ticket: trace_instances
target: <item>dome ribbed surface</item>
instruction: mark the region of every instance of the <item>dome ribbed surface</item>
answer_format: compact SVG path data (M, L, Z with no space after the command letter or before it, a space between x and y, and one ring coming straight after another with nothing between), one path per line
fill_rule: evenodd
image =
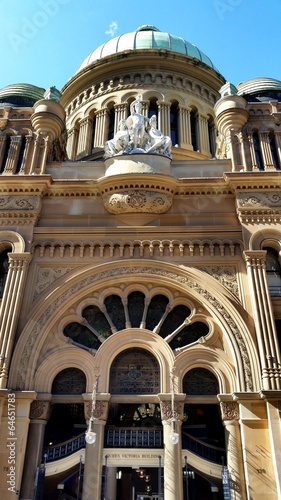
M274 79L263 77L261 77L242 82L237 86L238 95L255 94L262 92L273 91L281 91L281 81Z
M44 98L45 89L35 86L28 84L17 83L15 84L9 85L0 89L0 103L9 103L20 106L31 106L37 101Z
M83 62L80 66L77 72L82 70L96 61L116 53L131 50L164 49L170 51L179 53L197 59L217 71L209 57L207 56L194 45L177 36L172 35L168 33L162 32L155 27L150 25L145 25L132 32L116 37L108 41L93 51Z

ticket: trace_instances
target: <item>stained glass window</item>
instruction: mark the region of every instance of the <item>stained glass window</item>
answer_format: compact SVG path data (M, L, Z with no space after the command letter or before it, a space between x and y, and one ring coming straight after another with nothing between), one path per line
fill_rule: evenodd
M87 327L76 322L69 323L64 329L64 336L71 338L75 342L83 346L93 349L98 349L101 343L97 338Z
M124 309L121 298L117 295L111 295L107 297L106 297L104 301L105 307L106 305L107 312L117 330L118 331L123 330L125 327L125 316Z
M128 308L131 325L132 327L136 328L140 327L140 324L142 319L144 307L144 294L140 292L132 292L128 297Z
M101 335L105 337L109 336L111 332L111 329L109 324L104 314L97 306L93 305L92 305L85 308L82 313L82 316L86 319L90 326L91 326Z
M159 334L164 338L168 335L170 334L183 324L184 320L189 316L191 312L189 308L183 305L179 305L170 311L161 327Z
M110 375L110 393L123 395L126 394L156 394L160 392L160 374L158 362L155 359L150 353L142 349L128 349L117 356L113 363L112 363Z
M162 295L157 295L152 298L148 307L147 315L146 320L146 328L150 330L153 330L157 325L160 321L164 314L167 306L169 302L169 300L166 296Z
M58 373L55 378L52 385L52 394L81 394L86 392L86 378L84 373L80 370L76 368L67 368Z
M186 373L183 380L183 392L189 395L217 395L219 392L219 386L218 381L214 374L208 370L203 368L195 368Z
M172 339L169 346L173 349L179 348L192 343L196 341L203 336L207 335L209 331L209 326L202 322L195 322L185 327Z

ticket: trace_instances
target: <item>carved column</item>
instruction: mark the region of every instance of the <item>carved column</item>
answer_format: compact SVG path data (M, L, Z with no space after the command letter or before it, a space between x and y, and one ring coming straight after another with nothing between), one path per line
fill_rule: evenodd
M121 104L117 104L114 106L115 112L114 134L114 135L118 132L119 126L120 121L126 119L128 115L128 109L127 104L123 103Z
M103 456L104 430L108 414L108 402L110 395L106 396L103 396L104 400L97 400L94 415L95 421L94 430L96 433L96 440L94 444L90 444L86 443L83 488L82 499L83 500L101 499L102 474ZM91 413L92 402L89 401L90 395L85 395L88 401L84 405L85 417L88 423Z
M158 129L165 135L170 137L171 133L170 126L170 104L163 102L158 102L160 101L157 102L158 108Z
M24 291L25 280L30 262L32 258L31 253L22 253L18 254L14 253L9 253L9 268L3 296L0 309L0 351L1 355L0 364L0 388L5 388L7 383L8 373L12 351L14 343L14 337L18 320L18 316Z
M192 108L181 106L179 106L179 146L181 147L185 147L191 150L193 150L191 139L190 113L191 109Z
M103 109L102 109L96 113L96 123L95 132L94 147L103 147L107 139L106 134L107 134L108 120L108 112L106 108L105 108Z
M229 396L218 395L220 406L223 424L225 428L225 435L227 459L227 465L230 475L231 481L230 481L233 497L237 500L246 500L246 494L244 474L243 466L242 451L239 421L239 406L237 402L233 401L229 401Z
M181 426L183 414L184 404L183 396L175 395L174 418L176 419L175 426L175 430L179 435L179 441L177 444L173 444L170 438L172 431L172 425L171 421L172 413L171 401L164 400L160 401L161 413L163 428L164 454L164 482L165 500L183 500L182 462L181 453L182 448L181 439Z
M257 340L258 344L262 373L263 389L280 389L281 385L281 379L280 358L278 342L274 318L269 290L267 282L265 256L266 258L266 251L244 251L244 257L246 264L247 272L249 284L253 315L255 324Z
M242 131L240 131L237 135L239 141L240 147L241 162L243 169L243 170L247 170L247 162L246 157L245 144L244 137Z
M39 133L37 134L36 135L34 141L33 155L32 157L30 173L35 173L38 163L40 149L41 143L41 139L42 137L40 133Z
M32 135L28 135L25 137L26 141L23 157L21 167L19 173L20 174L28 174L30 170L29 159L30 159L31 149L32 139L33 139Z
M44 137L43 135L43 141L42 145L43 151L41 156L40 154L40 165L38 165L38 166L40 170L40 174L44 174L47 161L48 155L51 145L51 139L49 135L45 135Z
M76 158L77 142L78 136L78 132L76 128L72 128L72 129L68 131L67 148L67 154L69 158L69 159L73 160Z
M91 146L92 128L93 123L91 119L87 117L80 121L79 135L78 139L77 154L78 157L83 155L83 156L90 153Z
M198 113L198 127L199 135L198 133L199 141L199 148L201 153L210 156L209 140L208 133L208 117L205 115Z
M11 142L9 152L6 163L5 168L4 174L11 174L15 173L19 156L22 138L21 136L11 136Z
M45 427L50 415L51 406L49 401L52 395L48 395L48 400L36 400L31 403L30 412L30 420L28 437L26 451L20 495L20 500L28 500L33 499L36 469L42 462L42 455Z
M248 133L247 136L248 136L250 151L251 158L252 168L253 171L258 170L258 167L256 159L255 149L254 144L253 133Z
M269 135L268 131L264 132L259 133L261 149L262 154L264 163L264 169L266 170L275 168L274 165L273 161L272 156L269 139Z

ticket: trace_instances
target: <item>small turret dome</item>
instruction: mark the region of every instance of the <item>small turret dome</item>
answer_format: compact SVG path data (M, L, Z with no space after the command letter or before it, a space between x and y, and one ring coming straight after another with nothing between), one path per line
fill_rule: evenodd
M242 82L237 85L237 92L239 96L243 96L247 101L267 101L271 99L281 99L281 81L275 79L264 77L260 77L258 78L252 79Z
M45 89L33 85L22 83L15 84L9 85L0 89L0 106L4 104L9 104L13 106L26 107L32 107L36 101L44 98Z

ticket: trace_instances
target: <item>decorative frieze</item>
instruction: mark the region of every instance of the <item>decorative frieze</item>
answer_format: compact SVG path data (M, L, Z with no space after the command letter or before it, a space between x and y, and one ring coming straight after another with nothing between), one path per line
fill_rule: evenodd
M18 196L4 195L4 194L0 196L0 225L15 224L24 224L35 223L38 219L41 206L41 200L39 196Z
M70 267L59 267L57 268L45 267L43 268L39 268L37 274L36 279L36 283L34 291L33 300L34 300L50 285L55 281L69 272L73 269Z
M94 414L94 418L98 420L107 421L108 411L109 405L107 401L103 401L97 400L95 404ZM92 406L92 402L91 401L84 403L84 409L85 419L88 420L90 419L91 415Z
M252 193L249 192L245 193L238 193L236 198L237 212L239 219L241 223L262 223L281 222L281 196L279 192L258 192L256 191Z
M130 190L125 192L112 194L103 198L104 205L108 212L113 214L130 213L153 213L157 214L166 213L170 208L173 200L172 196L164 193L147 191L145 190Z

